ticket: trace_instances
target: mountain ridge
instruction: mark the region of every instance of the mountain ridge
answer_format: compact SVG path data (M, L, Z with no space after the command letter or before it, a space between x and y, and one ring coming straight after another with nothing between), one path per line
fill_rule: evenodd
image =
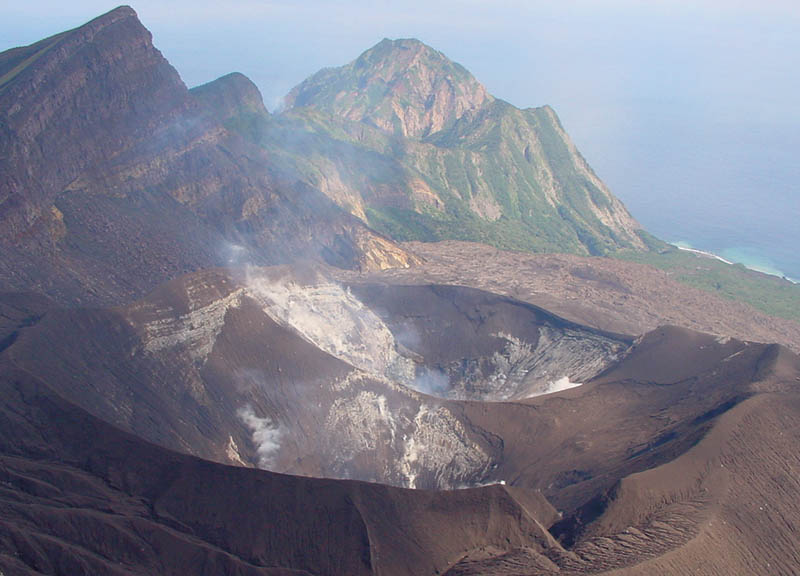
M142 295L173 276L246 257L255 263L276 263L308 258L351 267L406 265L415 260L387 238L375 233L309 185L278 177L266 152L235 131L235 122L267 117L258 89L242 75L229 75L209 87L189 91L176 71L152 44L152 37L130 7L120 7L80 27L0 57L15 74L6 73L0 103L0 242L7 257L0 261L0 285L9 290L35 289L63 302L123 302Z
M324 69L293 88L262 141L286 171L322 189L341 206L395 239L432 241L451 239L482 241L505 249L603 255L624 249L648 250L640 225L594 173L569 138L551 107L520 109L492 96L466 69L416 39L384 40L345 66ZM286 142L285 133L293 133L295 141Z

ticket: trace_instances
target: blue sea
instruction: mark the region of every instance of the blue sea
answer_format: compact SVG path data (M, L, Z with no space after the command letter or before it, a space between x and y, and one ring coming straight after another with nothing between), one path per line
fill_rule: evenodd
M800 124L782 124L774 119L730 118L726 122L709 120L708 115L678 107L654 113L653 102L627 108L627 115L614 114L615 124L609 124L606 130L597 130L600 124L582 129L579 121L570 124L578 133L575 139L590 164L647 230L666 241L709 252L751 268L797 281L800 275Z

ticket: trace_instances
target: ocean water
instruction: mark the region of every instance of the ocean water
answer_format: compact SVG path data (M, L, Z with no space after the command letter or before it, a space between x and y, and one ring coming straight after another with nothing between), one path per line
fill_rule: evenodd
M582 130L576 121L577 143L591 165L646 229L665 241L684 244L764 272L797 280L800 276L800 123L779 123L773 119L731 118L725 121L711 121L706 114L677 107L655 113L652 101L625 108L626 115L611 114L617 123L608 130Z

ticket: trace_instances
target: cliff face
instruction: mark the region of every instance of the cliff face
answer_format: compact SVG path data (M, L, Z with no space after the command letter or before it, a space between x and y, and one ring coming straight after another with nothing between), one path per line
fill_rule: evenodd
M175 71L152 45L149 32L139 23L133 10L123 6L77 29L49 38L31 46L3 53L0 82L0 122L2 126L0 178L0 215L3 239L16 239L41 217L48 217L49 201L86 169L110 160L180 113L186 106L187 90Z
M321 193L307 185L275 177L268 153L242 136L242 126L263 126L271 122L256 87L242 75L233 74L190 92L151 41L151 36L130 8L121 7L77 29L0 55L0 241L5 256L0 263L0 285L10 289L36 289L65 302L115 302L128 300L183 272L232 262L279 263L301 258L321 258L334 265L360 269L385 260L406 266L412 258L385 238L379 237Z
M642 248L638 226L578 154L551 109L519 110L492 97L464 68L416 40L383 41L344 68L323 70L291 92L286 113L270 117L256 87L241 74L232 74L190 91L154 45L132 9L123 6L75 30L0 55L0 242L7 257L0 262L0 287L42 291L62 302L126 302L176 275L210 266L247 262L273 264L309 258L346 268L371 269L413 265L417 260L391 240L460 238L483 241L503 247L538 251L604 253L623 247Z
M348 65L319 72L289 92L286 112L276 119L274 134L294 133L292 141L267 133L265 141L284 160L285 166L325 192L340 205L391 236L406 240L435 240L451 238L487 242L500 247L537 251L601 254L624 248L645 249L637 223L588 166L562 127L554 111L549 107L521 110L489 95L468 71L417 40L384 40Z

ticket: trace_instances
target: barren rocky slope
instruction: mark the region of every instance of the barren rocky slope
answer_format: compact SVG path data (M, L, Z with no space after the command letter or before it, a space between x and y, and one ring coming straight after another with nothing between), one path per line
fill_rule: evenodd
M581 327L519 302L463 288L354 285L348 289L318 278L290 276L287 269L266 269L238 277L214 270L176 280L129 308L112 310L51 310L20 325L2 352L9 362L55 386L64 397L105 420L169 448L228 463L302 474L364 479L414 487L448 488L504 480L543 491L561 510L572 511L623 476L687 449L702 431L704 415L729 408L751 394L747 387L759 377L774 348L672 328L653 331L629 348L630 339ZM458 401L462 398L517 398L513 403ZM573 370L593 370L580 379ZM555 395L545 393L578 385Z
M0 381L0 568L5 574L124 575L144 574L230 576L237 575L380 574L401 575L441 573L467 550L488 545L504 548L522 545L541 550L558 546L537 518L549 524L555 513L538 494L499 486L446 493L404 490L362 483L291 477L257 470L224 466L168 451L112 427L62 399L52 388L28 374L3 364Z
M250 270L237 273L209 271L178 279L128 308L107 310L51 310L21 324L8 340L5 353L16 365L48 382L57 382L60 394L101 418L161 445L218 461L310 475L357 478L414 487L447 488L480 483L490 479L502 455L502 440L475 427L462 417L460 405L441 400L450 398L499 399L539 395L592 377L621 356L631 341L628 337L604 333L567 322L534 307L470 289L357 286L350 288L285 269Z
M354 280L406 284L444 284L470 286L534 304L577 322L607 331L639 335L667 323L699 331L734 337L738 339L780 343L800 353L800 324L794 321L769 316L744 303L732 301L689 286L672 278L669 272L658 270L646 265L614 259L565 255L541 255L499 250L485 245L464 242L413 243L403 245L425 259L424 263L409 270L388 270L378 274L355 275L330 271L344 282ZM698 257L697 266L702 268L704 260Z
M461 402L437 399L363 372L315 347L313 330L302 330L303 294L295 294L293 313L280 316L281 284L270 282L272 292L244 291L222 272L208 272L172 285L129 309L106 312L46 310L38 320L19 319L15 337L2 351L2 507L0 563L13 573L177 573L186 567L177 560L189 553L193 573L243 574L280 573L277 568L317 573L450 574L580 574L612 569L670 574L687 567L706 575L736 572L790 574L797 565L798 497L796 445L800 428L800 359L783 347L745 343L668 327L648 334L603 373L579 387L518 402ZM386 487L297 479L255 470L238 470L173 454L117 431L84 410L159 442L217 459L325 475L332 473L408 483L409 477L392 476L392 418L398 422L395 437L406 449L417 446L416 457L404 459L419 485L503 480L507 485L452 492L399 491ZM330 411L339 399L350 407L330 446L311 434L314 410ZM259 383L237 378L232 366L261 371ZM302 443L318 442L317 451L298 458ZM363 435L353 436L349 425L364 422ZM399 421L416 410L410 430ZM350 358L358 358L359 342L351 342ZM353 439L355 452L336 451ZM446 290L456 301L470 295ZM438 448L448 453L437 467ZM312 305L324 305L312 289Z

